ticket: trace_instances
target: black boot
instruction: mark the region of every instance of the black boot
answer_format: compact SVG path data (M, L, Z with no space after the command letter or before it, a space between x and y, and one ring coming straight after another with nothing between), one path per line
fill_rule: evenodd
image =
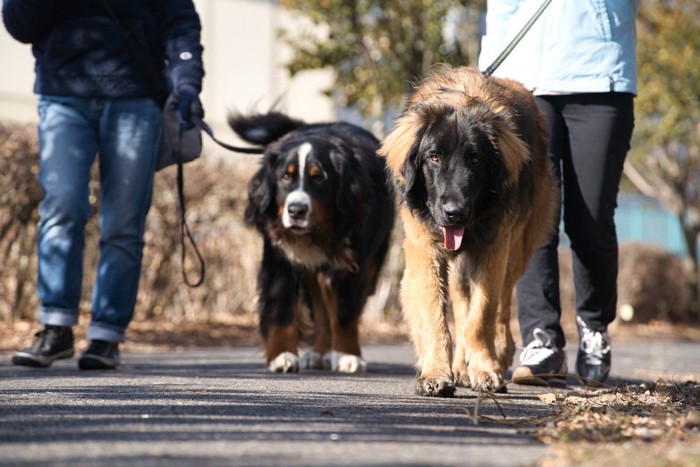
M18 365L36 367L49 367L55 360L69 358L74 355L74 340L72 328L67 326L55 326L47 325L44 330L35 334L37 338L31 346L15 353L12 359L13 365Z
M92 340L87 350L82 355L77 364L81 370L110 369L114 369L121 364L120 360L119 349L118 350L119 343L100 340Z

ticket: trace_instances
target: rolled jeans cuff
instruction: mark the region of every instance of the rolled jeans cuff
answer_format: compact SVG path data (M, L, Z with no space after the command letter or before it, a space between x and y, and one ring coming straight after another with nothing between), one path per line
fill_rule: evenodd
M52 307L44 307L40 307L39 319L42 324L53 326L74 326L78 324L79 316L78 310L74 310Z
M111 342L125 342L125 329L118 328L102 323L91 322L88 329L87 336L88 340L101 340Z

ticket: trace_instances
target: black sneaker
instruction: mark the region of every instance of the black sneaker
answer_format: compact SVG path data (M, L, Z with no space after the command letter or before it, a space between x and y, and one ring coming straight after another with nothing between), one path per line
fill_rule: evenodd
M67 326L55 326L47 325L44 330L35 334L37 338L30 347L19 351L15 353L12 359L12 363L16 365L36 367L49 367L55 360L69 358L74 355L74 349L73 345L74 339L72 328Z
M522 352L520 356L521 365L513 371L512 381L517 384L562 387L566 387L567 369L567 357L565 351L553 345L549 336L544 330L537 328L532 332L535 338Z
M600 386L607 378L609 374L611 366L611 340L609 335L606 330L596 330L589 328L581 318L577 316L576 319L579 335L579 347L576 364L577 373L582 384L592 386Z
M89 346L79 359L78 365L81 370L91 370L114 369L121 364L120 360L119 349L118 350L119 343L100 340L91 340Z

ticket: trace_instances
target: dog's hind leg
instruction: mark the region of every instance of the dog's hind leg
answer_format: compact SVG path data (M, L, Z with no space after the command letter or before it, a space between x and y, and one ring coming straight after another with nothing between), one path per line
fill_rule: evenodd
M511 306L515 287L518 280L521 276L527 264L530 252L526 250L525 239L522 225L516 225L511 231L511 241L510 254L498 312L496 334L496 352L501 371L505 374L512 364L515 351L515 345L512 334L511 327Z
M301 356L301 367L313 369L330 369L330 364L324 356L330 351L332 343L332 338L330 320L330 311L327 306L327 302L325 298L323 289L327 287L327 276L323 273L309 273L305 275L305 285L310 297L314 328L312 348Z
M495 344L497 359L502 373L505 374L512 364L515 351L515 345L511 329L511 308L514 289L521 272L518 268L513 269L511 265L513 261L518 261L517 257L512 257L509 268L502 291L501 298L497 314Z
M455 349L452 364L452 370L456 385L461 386L470 387L470 382L468 373L466 336L467 328L467 319L469 303L469 284L465 282L465 275L462 267L461 262L457 261L450 265L449 272L449 293L453 314L455 331L454 336Z
M499 364L500 372L505 375L512 363L515 350L515 346L510 324L512 296L513 293L514 283L504 285L501 301L499 305L498 313L496 323L496 330L495 343L496 357Z

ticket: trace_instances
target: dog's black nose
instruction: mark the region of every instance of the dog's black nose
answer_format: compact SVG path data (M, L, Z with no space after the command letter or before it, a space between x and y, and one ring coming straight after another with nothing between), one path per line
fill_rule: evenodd
M443 207L443 212L450 223L454 224L458 224L466 220L466 215L463 208L454 203L447 202Z
M303 203L295 202L289 204L287 208L288 213L291 219L303 219L306 215L308 211L308 205Z

